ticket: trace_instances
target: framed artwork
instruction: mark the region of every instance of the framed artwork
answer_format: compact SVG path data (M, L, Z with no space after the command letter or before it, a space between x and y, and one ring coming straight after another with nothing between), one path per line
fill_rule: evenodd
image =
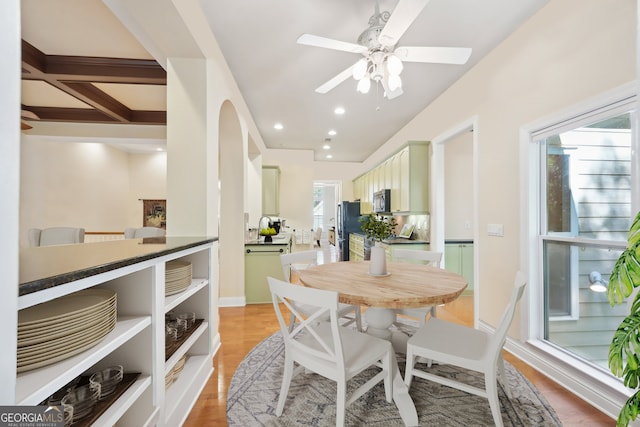
M409 239L414 229L415 225L411 224L404 224L400 232L397 237Z
M158 199L153 200L147 199L143 199L143 226L148 226L161 228L166 230L166 200Z

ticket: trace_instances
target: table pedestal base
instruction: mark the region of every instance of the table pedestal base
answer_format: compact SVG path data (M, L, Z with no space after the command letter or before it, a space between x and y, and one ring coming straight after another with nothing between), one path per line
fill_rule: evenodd
M402 332L389 330L395 319L395 311L391 309L368 307L365 313L365 317L367 322L367 333L371 335L391 341L395 352L406 353L406 349L408 336ZM414 403L409 394L408 389L402 378L399 368L397 360L394 353L392 363L395 368L393 374L393 399L406 426L418 426L418 418Z

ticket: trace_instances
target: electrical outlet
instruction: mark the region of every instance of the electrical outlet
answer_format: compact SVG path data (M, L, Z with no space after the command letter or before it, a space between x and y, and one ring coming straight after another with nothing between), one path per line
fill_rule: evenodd
M496 236L503 237L504 235L504 228L503 224L488 224L487 228L487 232L489 236Z

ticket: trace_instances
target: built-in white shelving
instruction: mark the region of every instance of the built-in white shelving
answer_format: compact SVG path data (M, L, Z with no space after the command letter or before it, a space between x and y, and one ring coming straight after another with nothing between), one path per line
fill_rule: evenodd
M42 284L43 289L26 293L18 298L18 307L25 308L58 298L79 290L95 287L115 290L117 295L117 321L113 330L95 345L67 359L36 369L17 374L14 400L5 404L37 405L78 376L114 365L122 365L125 372L141 373L127 390L94 422L93 426L178 426L184 422L212 372L214 348L210 328L213 312L216 276L212 273L213 239L194 239L182 248L173 244L169 251L160 249L140 257L140 262L127 260L106 271L96 268L96 275L79 273L80 278L49 287L45 277L35 285ZM166 313L172 310L179 312L196 312L196 319L203 319L174 353L165 361L164 329ZM165 264L173 260L189 261L192 265L192 282L185 290L177 294L165 296ZM184 355L186 359L181 375L165 390L164 377ZM98 246L103 243L85 245L87 251L105 249ZM140 248L131 246L131 242L118 243L140 253Z

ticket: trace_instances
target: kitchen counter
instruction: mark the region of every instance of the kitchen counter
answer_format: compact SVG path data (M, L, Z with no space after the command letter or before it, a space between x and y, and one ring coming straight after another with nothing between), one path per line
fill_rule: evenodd
M283 233L276 235L272 236L272 242L265 242L263 236L260 236L259 239L253 240L249 240L245 241L245 246L252 246L261 245L259 246L268 245L290 245L293 235L292 233Z
M25 248L20 253L19 294L21 296L131 265L144 261L173 253L203 244L217 241L218 237L155 237L153 238L117 240L100 242Z
M382 241L382 243L389 244L389 245L404 244L428 244L431 242L424 240L414 240L402 238L390 238L392 239L387 239Z
M402 244L420 244L427 245L431 242L425 240L398 238L389 238L391 239L386 239L382 241L382 243L391 245ZM369 246L372 245L373 241L372 239L367 239L365 233L352 233L358 235L363 236L365 241L365 246Z

